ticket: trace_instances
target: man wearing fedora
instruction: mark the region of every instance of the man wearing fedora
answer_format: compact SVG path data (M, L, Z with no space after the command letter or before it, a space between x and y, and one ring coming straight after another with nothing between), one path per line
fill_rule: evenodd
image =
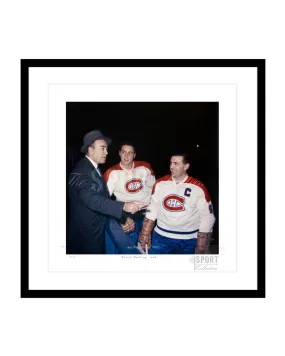
M88 133L84 136L84 143L80 151L86 155L77 164L69 176L68 183L68 187L70 202L70 215L67 238L67 246L66 250L67 254L105 254L105 231L104 226L107 218L112 217L126 224L127 218L125 212L134 213L140 210L140 206L136 202L125 203L111 200L107 186L98 165L105 163L108 152L108 146L112 140L104 136L100 131L95 130Z

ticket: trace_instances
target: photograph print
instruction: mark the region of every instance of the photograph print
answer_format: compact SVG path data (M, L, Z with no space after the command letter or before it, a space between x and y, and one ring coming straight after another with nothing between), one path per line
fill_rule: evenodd
M113 255L120 254L147 254L151 255L172 254L219 254L219 102L66 102L66 255L91 254Z

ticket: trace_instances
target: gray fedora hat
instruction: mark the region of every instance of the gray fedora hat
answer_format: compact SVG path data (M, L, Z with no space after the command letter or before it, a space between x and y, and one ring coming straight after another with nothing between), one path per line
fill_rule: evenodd
M88 151L88 147L97 140L105 140L108 146L109 146L112 141L110 138L104 137L102 133L98 130L95 130L88 133L84 136L84 143L82 147L81 148L81 152L85 153Z

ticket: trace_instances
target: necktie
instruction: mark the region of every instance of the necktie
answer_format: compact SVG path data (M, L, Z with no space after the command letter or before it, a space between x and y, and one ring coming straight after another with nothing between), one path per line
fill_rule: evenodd
M102 180L107 192L108 197L110 196L108 187L103 177L103 175L100 169L99 168L98 166L96 169L99 175Z

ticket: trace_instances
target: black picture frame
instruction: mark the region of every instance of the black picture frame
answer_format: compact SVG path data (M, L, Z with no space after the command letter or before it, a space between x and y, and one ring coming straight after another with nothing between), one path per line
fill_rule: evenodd
M130 59L106 60L86 59L79 60L71 59L21 59L21 66L21 298L28 298L265 298L265 292L265 59L260 59L176 59L138 60ZM251 290L47 290L29 290L29 70L33 67L138 67L199 67L203 68L212 67L257 67L257 153L257 200L256 204L257 212L257 290Z

